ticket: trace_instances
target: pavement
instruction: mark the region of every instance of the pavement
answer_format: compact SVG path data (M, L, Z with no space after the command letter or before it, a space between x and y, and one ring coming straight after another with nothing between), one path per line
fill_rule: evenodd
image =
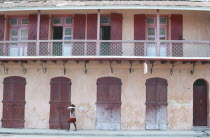
M143 130L128 130L130 131L124 130L117 131L99 130L80 130L76 131L70 130L70 131L55 129L23 129L5 128L0 128L0 135L31 135L36 136L34 135L49 136L67 136L90 137L88 136L95 137L140 137L210 137L210 129L198 130L172 130L163 131Z

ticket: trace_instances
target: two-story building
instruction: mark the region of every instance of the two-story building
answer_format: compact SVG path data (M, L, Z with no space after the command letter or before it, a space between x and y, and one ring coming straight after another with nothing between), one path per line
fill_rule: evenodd
M38 128L65 129L67 125L67 120L70 114L67 108L71 103L76 104L76 112L78 129L132 130L154 129L159 130L184 130L202 126L210 126L209 100L210 64L210 2L172 1L62 1L58 0L40 1L10 1L0 2L0 99L2 103L0 107L1 128Z

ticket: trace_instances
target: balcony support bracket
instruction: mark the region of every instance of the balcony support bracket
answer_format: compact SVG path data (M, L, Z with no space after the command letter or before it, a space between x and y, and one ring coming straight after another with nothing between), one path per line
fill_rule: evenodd
M84 65L85 71L84 69L85 73L86 75L87 73L87 65L85 65L89 62L88 61L84 61Z
M46 65L45 68L42 61L41 64L40 64L42 68L43 73L45 74L47 71Z
M196 65L196 62L192 62L193 66L192 70L190 72L191 75L195 74L194 73L194 69Z
M23 74L26 74L27 70L24 66L24 63L22 61L20 65L23 70Z
M154 63L154 61L150 61L150 62L152 66L150 70L151 74L153 73Z
M66 71L67 73L65 65L67 62L68 61L63 61L63 70L64 68L63 72L64 70L64 75L66 75Z
M175 62L171 62L172 68L171 66L170 73L172 76L173 74L173 70L175 66Z
M129 61L130 65L130 70L129 68L130 75L132 72L132 61Z
M1 65L3 66L4 70L4 74L8 74L8 67L7 69L4 62L2 62Z
M110 65L110 68L112 74L113 72L112 61L109 61Z

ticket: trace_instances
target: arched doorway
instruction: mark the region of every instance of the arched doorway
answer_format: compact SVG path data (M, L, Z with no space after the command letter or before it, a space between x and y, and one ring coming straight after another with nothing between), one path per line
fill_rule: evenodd
M199 79L195 81L193 85L193 126L207 126L207 86L206 82L203 79Z
M2 127L4 128L24 128L24 124L25 120L24 121L25 105L25 91L26 79L22 77L16 76L11 76L13 77L9 77L5 78L3 84L4 84L3 93L3 108Z
M168 84L166 79L160 78L151 78L146 80L146 129L165 130L167 129L167 86Z
M104 78L99 78L97 81L97 96L96 109L97 113L96 118L96 129L111 130L120 130L121 114L121 86L122 84L120 79L112 77L102 77Z
M66 129L68 128L68 124L67 121L70 116L70 112L67 108L71 103L70 98L71 100L71 81L69 78L61 77L55 77L57 78L52 78L50 83L51 87L50 102L50 122L49 120L50 125L50 129Z

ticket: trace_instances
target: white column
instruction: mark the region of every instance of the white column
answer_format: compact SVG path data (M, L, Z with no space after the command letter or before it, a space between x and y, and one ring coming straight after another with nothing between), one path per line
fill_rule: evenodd
M37 37L36 50L36 56L39 56L39 47L40 41L39 43L40 29L40 10L38 11L37 24Z
M157 38L157 51L156 52L157 56L160 56L160 34L159 36L160 32L160 13L158 8L157 11L157 33L156 38L157 36L156 40Z

